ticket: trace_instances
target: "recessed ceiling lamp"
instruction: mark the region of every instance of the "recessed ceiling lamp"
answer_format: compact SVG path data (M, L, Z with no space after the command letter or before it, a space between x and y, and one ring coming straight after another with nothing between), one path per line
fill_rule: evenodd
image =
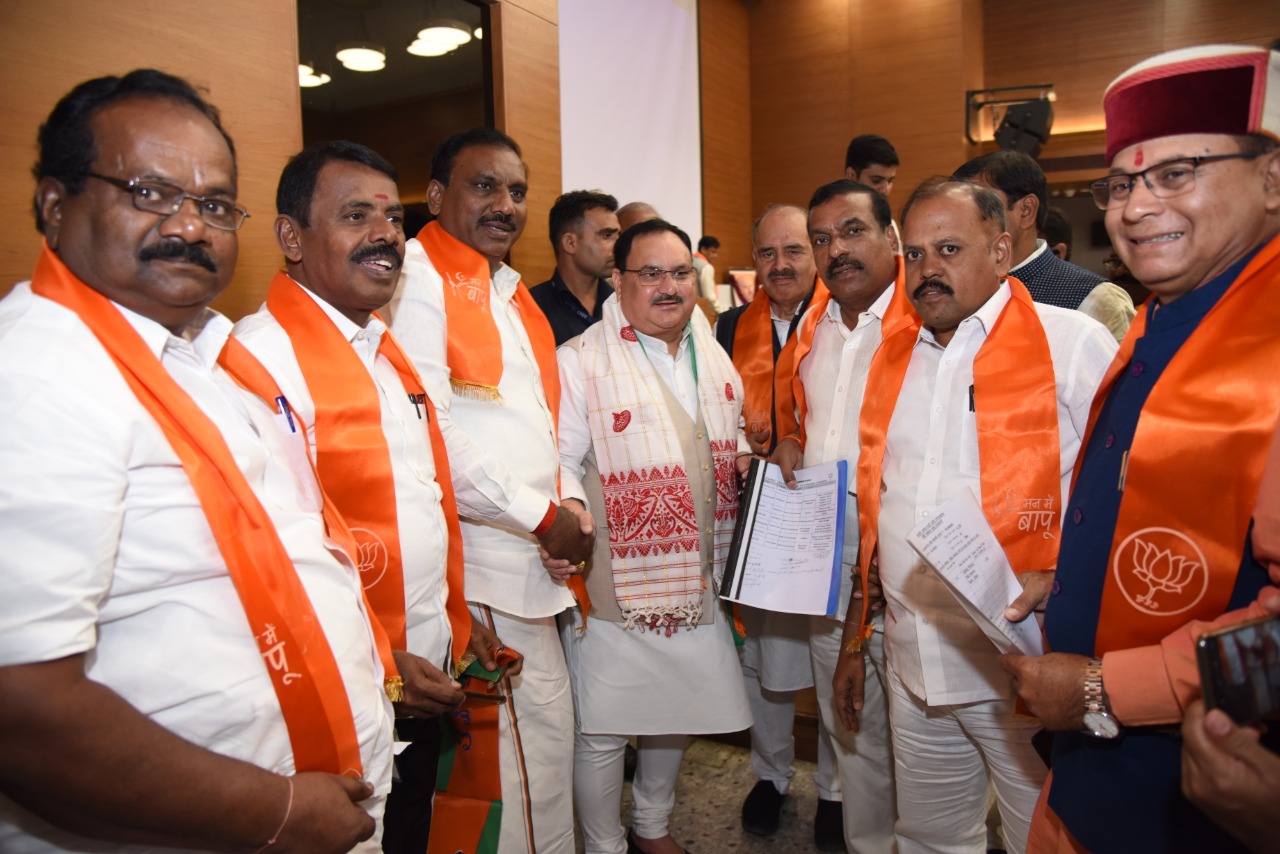
M369 72L382 70L385 66L386 56L385 51L380 45L366 42L349 42L338 45L336 56L343 66L350 70L362 72Z
M483 39L483 31L482 27L478 26L473 30L473 35L475 39L479 40Z
M299 66L299 85L304 88L312 88L321 86L331 81L330 75L322 72L317 74L312 63L301 63Z
M428 22L427 26L418 32L417 39L424 42L448 45L451 49L467 43L473 38L469 26L461 21L450 19L437 19Z
M430 42L419 39L408 45L407 52L415 56L428 57L442 56L454 50L454 46L443 44L436 42Z

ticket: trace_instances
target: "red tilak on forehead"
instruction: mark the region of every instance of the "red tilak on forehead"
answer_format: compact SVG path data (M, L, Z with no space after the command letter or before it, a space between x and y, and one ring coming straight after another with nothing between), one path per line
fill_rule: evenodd
M1135 166L1142 166L1144 159L1144 153L1142 148L1140 144L1137 150L1135 156Z
M389 199L389 196L385 194L375 194L375 198L382 200L386 200Z

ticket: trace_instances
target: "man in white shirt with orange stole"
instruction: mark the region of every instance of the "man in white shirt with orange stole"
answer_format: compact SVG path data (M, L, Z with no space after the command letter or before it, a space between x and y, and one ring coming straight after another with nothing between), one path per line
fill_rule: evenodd
M388 802L383 845L386 852L426 850L440 748L439 715L457 707L465 699L455 678L471 640L481 640L475 651L491 662L492 635L473 637L463 589L461 537L443 440L418 374L374 310L384 304L395 287L404 256L403 208L398 195L395 169L377 153L356 143L337 141L317 144L294 156L284 168L277 190L276 237L285 255L287 272L275 274L262 309L236 324L234 335L264 366L278 386L271 390L256 388L252 377L239 377L268 401L281 394L306 430L322 485L352 530L359 549L362 578L371 604L386 630L404 682L403 699L397 703L397 740L408 743L396 756L397 777Z
M892 323L908 310L898 278L900 274L897 239L887 199L869 186L841 179L818 188L811 199L806 229L824 286L779 361L779 423L782 436L772 461L780 465L785 480L795 468L846 460L854 478L859 447L857 425L870 364L881 340L881 324ZM877 615L867 651L874 672L865 684L865 700L855 732L838 716L833 693L833 678L840 651L843 624L851 599L862 597L861 585L855 581L858 570L858 506L855 494L846 504L840 595L834 615L809 617L809 651L823 728L820 736L829 739L843 799L843 846L855 854L892 851L895 816L893 763L888 730L888 713L884 683L883 618Z
M1036 722L1015 712L1012 686L997 664L998 650L906 540L906 533L963 490L972 490L1028 597L1039 596L1051 581L1061 527L1061 511L1092 396L1117 346L1105 327L1077 312L1034 303L1023 285L1007 275L1011 248L999 197L979 185L937 180L919 186L903 209L905 290L914 310L884 330L884 340L873 361L861 415L858 478L863 586L875 558L887 603L885 638L899 817L896 832L900 852L985 852L988 781L994 787L1009 850L1024 852L1030 817L1047 769L1030 743ZM835 686L837 705L845 719L854 720L862 700L863 652L868 625L865 599L851 604Z
M236 204L235 152L214 111L186 82L154 70L86 81L61 100L42 128L35 202L45 244L33 277L0 302L0 397L9 402L0 437L0 579L6 592L0 630L0 850L32 852L190 849L333 852L378 850L376 822L391 779L390 705L381 683L396 665L383 657L365 610L358 571L328 534L320 490L305 460L304 437L290 430L286 416L239 388L216 360L233 347L229 321L206 307L230 282L245 211Z
M389 306L390 326L420 374L444 436L462 526L466 592L475 619L524 656L524 670L510 681L509 698L499 712L502 806L499 848L504 852L571 852L574 846L571 795L573 715L567 673L554 617L574 604L573 586L585 593L576 575L550 573L542 567L538 547L575 563L588 557L591 545L591 519L559 504L557 434L559 383L552 330L518 274L502 262L526 222L527 173L517 144L499 131L481 128L458 133L443 142L433 155L427 202L437 218L408 243L402 277Z

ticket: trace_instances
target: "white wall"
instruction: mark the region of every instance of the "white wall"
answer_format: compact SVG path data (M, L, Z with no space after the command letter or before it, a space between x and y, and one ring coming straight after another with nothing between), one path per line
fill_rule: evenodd
M701 234L702 222L697 0L559 0L559 32L563 190L598 189L617 196L620 206L636 200L651 203L665 218L687 231L695 245Z

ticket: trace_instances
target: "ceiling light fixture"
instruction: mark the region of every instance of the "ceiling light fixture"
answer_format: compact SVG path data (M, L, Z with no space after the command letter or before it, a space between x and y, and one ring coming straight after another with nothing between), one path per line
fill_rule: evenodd
M324 85L331 81L331 76L323 72L317 73L312 63L300 63L298 67L299 75L299 85L304 88L312 88Z
M386 57L385 50L379 45L367 42L349 42L338 45L336 57L346 69L362 72L369 72L382 70L386 63Z
M418 32L417 37L419 41L443 44L455 47L471 42L472 36L469 26L461 21L450 19L437 19L428 22L427 26Z
M441 56L452 52L455 48L449 45L434 42L430 42L419 39L409 45L406 50L412 55L424 57L432 57Z
M473 30L473 35L475 39L479 40L483 40L483 31L482 27L478 26Z

